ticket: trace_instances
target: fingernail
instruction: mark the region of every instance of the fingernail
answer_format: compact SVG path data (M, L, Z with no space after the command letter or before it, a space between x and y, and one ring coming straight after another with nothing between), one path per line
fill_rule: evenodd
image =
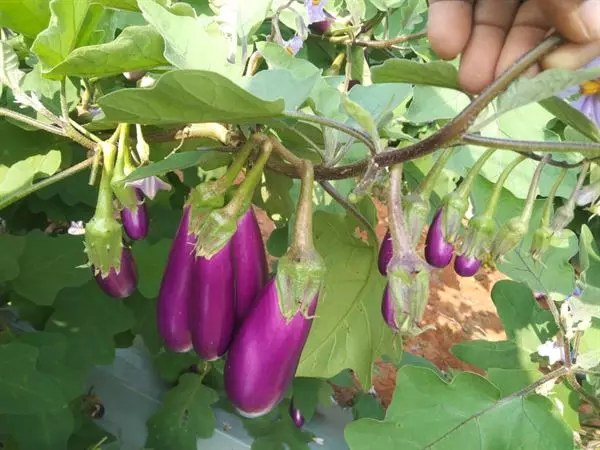
M587 33L588 39L593 40L600 39L600 0L587 0L589 1L584 1L580 7L580 16Z

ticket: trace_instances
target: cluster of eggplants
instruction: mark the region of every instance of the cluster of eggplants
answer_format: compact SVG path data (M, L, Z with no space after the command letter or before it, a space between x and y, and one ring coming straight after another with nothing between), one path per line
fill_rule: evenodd
M192 349L204 360L211 361L222 357L230 348L237 326L243 322L258 301L258 294L263 287L267 276L266 256L256 217L252 208L248 209L238 222L235 234L216 254L209 258L195 255L196 236L190 231L191 207L186 205L172 244L161 282L157 305L157 322L160 335L168 348L175 352L186 352Z

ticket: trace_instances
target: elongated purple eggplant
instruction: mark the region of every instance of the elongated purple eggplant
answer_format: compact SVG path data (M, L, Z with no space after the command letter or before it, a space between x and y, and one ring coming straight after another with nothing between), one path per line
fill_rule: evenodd
M384 320L389 327L393 330L399 331L398 323L397 325L395 315L395 310L392 296L390 291L389 282L385 287L382 299L381 308L382 315Z
M258 294L267 281L268 271L266 255L260 230L253 208L251 206L238 222L236 231L232 239L232 258L234 274L235 294L235 320L238 327L258 300Z
M261 292L258 303L248 315L236 334L228 354L224 371L225 390L230 400L242 416L249 418L259 417L267 413L280 402L293 379L298 363L313 321L299 312L287 323L281 312L276 281L278 277L273 277ZM310 304L308 310L308 317L314 315L318 301L318 294Z
M190 303L189 324L194 350L203 360L212 361L218 359L227 352L234 333L235 305L235 294L234 275L232 261L232 244L231 239L225 246L209 259L202 257L197 257L193 267L192 295Z
M302 428L305 422L304 416L302 414L300 410L294 407L293 400L290 404L289 411L290 416L292 420L292 421L297 428Z
M125 247L122 250L119 270L118 274L113 266L108 274L104 279L100 273L95 274L95 279L104 292L115 298L125 298L130 296L136 288L137 284L137 270L134 258L129 248Z
M168 348L175 352L188 352L192 347L192 341L189 326L189 303L192 292L192 271L194 260L194 254L195 238L193 234L189 234L190 209L187 205L182 215L179 226L172 244L160 287L157 305L157 322L159 333Z
M449 264L452 258L454 251L453 245L448 243L444 240L442 229L442 209L440 208L436 213L427 233L425 248L425 258L428 264L434 267L443 268Z
M139 240L143 239L147 236L149 228L149 217L146 205L144 201L143 193L140 190L136 189L136 195L138 202L137 208L134 210L127 208L123 208L120 213L123 226L125 231L130 238L134 240Z
M457 255L454 262L454 267L455 271L459 276L464 277L470 277L475 275L478 271L482 265L482 261L475 257L470 257L463 255Z
M387 273L387 267L389 263L393 256L393 245L390 231L388 230L381 243L379 251L378 262L378 268L380 273L385 276Z

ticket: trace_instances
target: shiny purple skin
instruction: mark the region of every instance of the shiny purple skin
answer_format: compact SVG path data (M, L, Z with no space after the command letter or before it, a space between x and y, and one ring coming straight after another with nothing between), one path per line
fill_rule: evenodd
M290 416L294 424L297 428L302 428L305 422L304 416L301 414L300 410L296 408L293 406L293 402L290 403L289 412Z
M198 257L193 265L192 296L190 301L189 322L194 350L203 360L210 361L217 360L227 352L234 333L235 305L235 294L234 275L232 261L232 242L230 239L223 248L209 259Z
M387 275L387 267L389 263L393 256L393 245L391 235L389 230L388 230L381 243L379 251L378 263L378 267L379 271L383 276Z
M143 194L140 190L136 189L136 195L139 203L135 212L134 212L127 208L123 208L120 213L123 226L128 236L133 240L139 240L143 239L147 236L149 229L149 215L147 211L146 203L140 203L144 199Z
M454 251L453 245L446 242L443 237L442 226L442 209L440 208L436 213L427 234L424 253L427 263L436 268L444 268L449 264L452 258Z
M121 254L120 269L118 274L113 267L106 278L102 278L100 274L95 275L95 279L103 291L111 297L120 299L128 297L134 292L137 286L137 270L133 254L129 248L124 247Z
M189 317L189 303L192 292L192 272L195 257L194 252L195 239L194 235L188 235L190 211L189 207L185 207L179 226L172 244L161 283L157 303L157 322L159 333L167 348L175 352L186 352L192 349L192 341L188 323Z
M385 287L382 299L381 308L381 312L384 320L389 327L393 330L400 330L396 322L394 305L391 293L389 287L389 282Z
M299 311L288 324L280 311L276 281L274 276L261 291L259 301L238 330L230 347L224 370L224 386L229 399L241 415L247 418L254 418L267 414L281 401L294 378L301 354L309 334L313 319L307 319ZM313 316L319 300L317 294L308 309L308 316Z
M238 222L236 231L232 239L232 257L234 274L235 294L235 320L238 327L256 303L259 293L266 283L268 276L268 270L265 250L260 229L253 209L251 207Z
M474 257L472 258L462 255L457 255L454 262L454 267L455 271L459 276L464 277L471 277L475 275L478 271L482 265L482 261Z

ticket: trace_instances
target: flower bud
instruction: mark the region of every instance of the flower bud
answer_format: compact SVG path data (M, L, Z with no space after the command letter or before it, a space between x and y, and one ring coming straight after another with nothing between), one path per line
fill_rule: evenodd
M491 253L491 261L497 261L516 247L526 234L528 230L527 223L523 220L521 216L511 218L499 231L492 244Z
M552 230L548 227L542 225L535 231L530 249L530 253L532 257L535 261L539 261L544 253L549 248L553 234Z
M557 209L552 220L551 227L552 232L556 233L564 229L574 218L574 206L571 201L564 204L564 205Z
M577 206L585 206L589 204L594 203L600 196L600 181L588 185L576 190L574 195L574 199Z

